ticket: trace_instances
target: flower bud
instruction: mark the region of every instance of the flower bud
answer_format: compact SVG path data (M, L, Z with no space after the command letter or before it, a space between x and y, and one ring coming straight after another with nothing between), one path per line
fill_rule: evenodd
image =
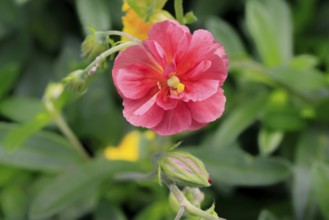
M199 187L205 187L210 186L211 181L210 180L208 172L206 170L204 165L201 160L188 153L179 151L170 151L172 152L165 153L160 160L159 163L160 168L159 169L164 178L174 183L182 186Z
M185 187L182 192L186 199L192 204L196 207L201 207L201 203L203 202L205 197L203 192L198 188ZM180 207L180 205L179 203L172 193L170 193L169 196L169 202L174 211L178 211Z
M89 83L88 77L87 76L83 70L76 70L68 75L67 77L63 79L63 83L71 90L78 93L83 93L87 90Z
M82 56L90 59L94 59L100 54L109 48L109 37L106 33L102 32L98 32L92 29L91 28L91 32L86 38L82 44L82 49L81 47L82 52Z

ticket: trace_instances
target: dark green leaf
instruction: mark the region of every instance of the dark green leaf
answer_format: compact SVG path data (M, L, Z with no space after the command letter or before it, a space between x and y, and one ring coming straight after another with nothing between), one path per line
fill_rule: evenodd
M17 64L19 63L9 63L2 66L0 68L0 99L9 91L15 82L19 74L19 72L20 66Z
M21 148L17 149L13 152L7 152L5 146L3 146L3 143L0 143L0 163L12 166L19 167L32 170L49 171L53 172L62 170L67 168L72 167L82 162L82 160L69 143L61 137L57 135L47 132L39 132L28 139ZM0 126L0 140L3 140L7 133L18 127L13 125L1 123Z
M125 220L127 219L123 213L120 209L115 207L110 203L105 200L102 200L96 208L94 216L95 216L94 219L97 220Z
M139 168L135 164L123 162L112 162L100 159L93 161L81 166L72 168L57 177L41 190L39 194L37 194L32 203L29 214L30 218L34 220L39 219L44 219L60 212L66 208L82 199L81 196L81 192L92 189L96 189L103 180L113 178L118 172L135 171Z

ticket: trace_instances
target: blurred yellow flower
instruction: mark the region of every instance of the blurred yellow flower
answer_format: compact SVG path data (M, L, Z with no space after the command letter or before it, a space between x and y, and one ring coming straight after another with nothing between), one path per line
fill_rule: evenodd
M138 160L139 156L139 146L141 137L141 133L137 131L132 131L125 135L121 142L117 147L111 146L107 147L104 152L105 157L110 160L124 160L131 161L133 162Z
M142 141L142 138L148 142L155 140L156 136L156 135L153 131L149 130L146 131L142 133L138 131L132 131L126 134L118 146L109 146L105 148L104 153L105 158L109 160L121 160L132 161L132 162L136 161L141 157L139 148Z
M126 15L122 17L123 27L123 32L124 32L137 38L143 40L147 38L147 34L152 25L152 23L150 22L146 22L138 16L138 14L132 9L129 6L125 1L121 10L126 11ZM124 37L122 37L121 41L128 41L128 39Z
M168 19L174 19L170 13L166 11L162 10L162 7L156 9L153 14L151 14L148 20L148 21L143 20L129 5L126 1L127 0L124 0L123 6L122 7L122 11L126 12L126 13L122 18L123 28L123 32L133 36L138 39L143 40L147 38L148 36L147 34L149 30L152 26L153 24ZM124 41L130 40L122 36L121 40Z

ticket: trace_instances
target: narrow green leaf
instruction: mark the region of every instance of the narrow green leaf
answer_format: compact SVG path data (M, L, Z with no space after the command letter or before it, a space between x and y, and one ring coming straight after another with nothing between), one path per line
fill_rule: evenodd
M319 161L329 160L329 137L326 130L314 129L309 129L304 132L300 134L300 138L298 140L297 146L295 154L295 164L292 186L292 197L295 215L298 219L314 219L316 213L315 204L315 200L314 196L312 192L312 184L313 180L312 176L313 171L311 169L313 165Z
M212 180L221 183L221 182L233 185L250 186L264 186L274 184L287 179L291 174L291 164L286 160L281 158L263 157L254 157L248 154L236 146L230 146L229 148L223 149L216 149L202 148L190 150L193 154L201 159L204 163L209 173Z
M0 67L0 99L9 91L15 82L19 74L19 70L20 68L18 64L16 63L9 63Z
M24 142L32 135L39 131L48 124L52 120L52 116L48 113L47 112L43 112L41 113L40 113L30 120L24 123L9 131L2 141L6 149L6 150L11 151L15 150L23 145Z
M111 17L109 12L109 8L108 1L106 0L95 0L91 1L81 0L77 0L75 1L79 17L83 27L84 27L86 32L84 33L88 34L87 27L91 26L97 30L100 31L105 31L110 29L111 27Z
M290 10L286 3L282 0L267 0L263 1L247 1L246 10L246 20L248 29L256 45L258 51L265 64L269 66L273 66L287 63L292 57L292 28Z
M261 155L267 156L277 149L283 138L283 133L280 131L273 131L265 129L261 129L259 133L258 138L259 152L260 150Z
M67 141L61 137L57 135L47 132L40 132L33 135L25 142L21 148L17 149L13 152L7 152L6 147L0 142L0 163L3 164L26 169L50 172L60 171L69 167L75 166L83 161ZM6 136L6 134L18 127L10 124L0 123L0 141Z
M39 194L37 194L32 203L29 213L30 219L36 220L39 219L44 219L50 217L55 214L59 213L66 208L82 199L81 197L81 193L89 189L97 188L102 181L113 178L118 172L133 171L137 171L138 167L134 164L125 162L113 162L100 159L101 160L96 160L81 166L70 169L57 177L41 190Z
M10 98L6 99L0 103L0 114L14 121L19 122L25 122L29 121L41 112L45 111L45 109L40 99L33 98L29 97L25 97L15 96ZM22 110L24 110L24 114L22 114Z
M256 120L260 113L262 113L266 106L266 102L268 95L264 92L252 98L253 99L248 100L243 103L239 104L239 107L234 109L230 113L217 130L214 135L214 137L210 145L215 148L224 148L228 146L233 143L240 134L250 125Z
M317 162L313 167L312 172L312 187L315 194L315 198L325 219L329 219L329 168L329 164L321 162Z
M233 28L227 23L219 18L215 17L212 17L207 20L205 24L206 28L213 33L215 39L223 45L226 51L231 59L242 58L246 57L247 55L244 45L243 45L239 36Z

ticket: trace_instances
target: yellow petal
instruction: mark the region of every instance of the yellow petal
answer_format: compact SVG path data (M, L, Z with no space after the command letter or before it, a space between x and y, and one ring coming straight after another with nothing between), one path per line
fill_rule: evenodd
M116 147L110 146L106 148L104 154L107 159L112 160L122 160L133 161L137 161L139 157L139 145L141 134L137 131L132 131L127 134L122 140L120 144Z

